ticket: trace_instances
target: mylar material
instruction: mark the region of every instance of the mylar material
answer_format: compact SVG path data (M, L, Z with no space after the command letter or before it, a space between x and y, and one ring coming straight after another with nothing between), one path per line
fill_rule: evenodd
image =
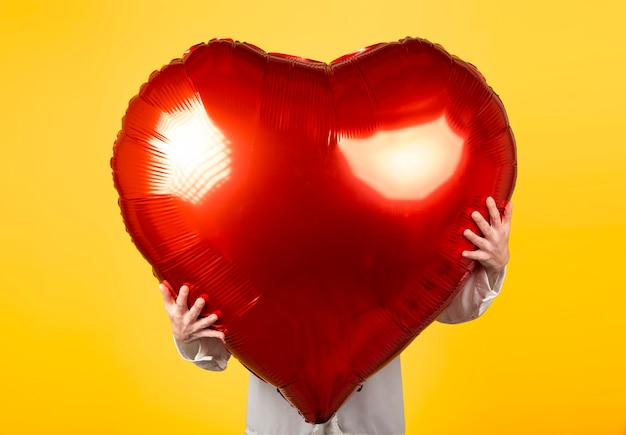
M200 296L209 301L202 314L221 311L218 328L225 332L227 348L253 373L276 387L309 423L327 421L355 389L400 352L443 311L476 265L460 256L462 250L474 248L462 235L464 228L475 228L469 214L475 209L486 215L484 201L490 195L502 207L512 194L516 175L516 154L513 136L502 103L475 68L425 40L408 38L401 41L371 46L327 64L292 56L267 53L249 44L220 39L196 46L152 76L131 101L113 150L112 168L123 218L134 243L154 268L158 278L168 280L176 290L184 283L191 283L190 303Z

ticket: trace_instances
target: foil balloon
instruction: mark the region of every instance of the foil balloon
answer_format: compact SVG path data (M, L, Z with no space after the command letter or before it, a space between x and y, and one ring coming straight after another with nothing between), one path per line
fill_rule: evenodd
M474 247L461 235L464 228L475 228L469 214L475 209L486 215L485 198L492 195L502 207L511 196L516 178L516 146L502 103L475 67L447 53L443 48L422 39L408 38L401 41L370 46L327 64L293 56L265 52L249 44L219 38L196 46L152 75L129 105L114 146L111 164L123 219L133 242L154 269L158 278L168 280L176 290L184 283L191 283L190 303L200 296L209 301L202 314L220 310L219 328L225 332L227 349L249 370L276 387L308 422L326 422L361 383L396 356L445 309L476 265L459 254Z

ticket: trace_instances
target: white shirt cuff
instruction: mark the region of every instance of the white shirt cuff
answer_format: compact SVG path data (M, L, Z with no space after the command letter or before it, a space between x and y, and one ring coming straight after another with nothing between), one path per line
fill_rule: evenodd
M214 371L222 371L227 367L227 363L230 356L230 352L225 347L220 339L212 337L205 337L189 343L184 343L179 341L174 338L174 342L178 352L184 360L191 362L204 369Z
M463 287L455 297L445 311L438 317L438 321L444 323L460 323L472 320L482 315L489 307L501 290L506 273L506 269L495 278L493 285L490 285L486 271L481 266L473 272L465 283Z

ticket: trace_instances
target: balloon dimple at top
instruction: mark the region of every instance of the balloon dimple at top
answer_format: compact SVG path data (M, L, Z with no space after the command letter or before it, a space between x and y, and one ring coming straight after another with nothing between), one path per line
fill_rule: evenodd
M326 63L312 59L300 56L291 55L287 54L274 52L269 52L268 55L290 60L293 60L309 64L317 64L326 65Z
M331 65L354 58L358 57L360 55L377 47L384 45L385 44L374 44L369 46L363 47L350 53L341 56L337 58L330 62Z

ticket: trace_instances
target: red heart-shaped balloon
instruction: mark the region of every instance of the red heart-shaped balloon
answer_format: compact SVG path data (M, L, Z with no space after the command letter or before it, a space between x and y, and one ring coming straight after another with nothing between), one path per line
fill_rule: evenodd
M475 265L461 256L461 250L474 248L461 236L464 229L472 226L470 210L485 211L484 200L492 195L501 206L511 197L516 175L516 150L504 107L475 68L425 40L408 38L398 42L374 45L326 64L287 55L266 53L251 45L222 39L199 45L154 74L130 103L115 145L112 166L124 222L136 246L154 268L159 279L166 279L176 288L186 282L192 283L191 304L198 296L209 299L204 314L220 309L220 328L225 331L227 347L249 370L277 387L310 423L326 421L361 383L400 352L445 309Z

